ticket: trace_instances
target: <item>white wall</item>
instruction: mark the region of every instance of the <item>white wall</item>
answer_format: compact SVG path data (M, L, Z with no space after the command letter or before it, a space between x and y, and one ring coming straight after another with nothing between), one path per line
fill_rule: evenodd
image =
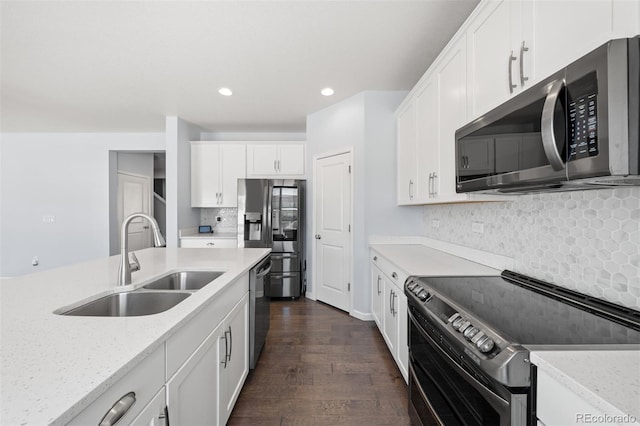
M176 117L166 117L166 187L167 191L166 198L167 202L166 217L167 224L166 233L167 247L178 247L178 230L188 228L197 227L200 221L200 210L191 206L191 175L190 152L190 141L200 141L200 134L205 130L200 127Z
M314 157L344 148L353 147L354 220L353 227L354 254L353 265L353 313L358 316L371 313L370 286L370 273L368 261L368 237L373 234L402 235L419 232L422 228L422 215L418 209L407 209L395 206L396 192L395 185L396 167L395 152L396 130L393 112L407 92L363 92L307 117L307 166L309 171L313 170ZM308 288L313 290L313 249L315 242L312 236L315 232L312 226L313 184L311 175L307 187L307 218L309 225L307 240Z
M161 151L165 149L164 133L54 134L14 134L6 133L1 135L0 148L0 193L2 198L0 232L0 276L14 276L78 262L109 255L109 152L118 150ZM55 223L43 223L43 216L54 216ZM30 262L35 255L39 258L40 265L34 268Z

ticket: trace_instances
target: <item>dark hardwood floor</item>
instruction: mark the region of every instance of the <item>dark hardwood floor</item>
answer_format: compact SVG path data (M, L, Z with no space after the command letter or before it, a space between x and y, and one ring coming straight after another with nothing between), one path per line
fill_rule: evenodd
M256 367L249 375L228 423L232 425L408 425L407 404L407 387L374 322L360 321L343 312L321 303L301 298L297 300L278 300L272 302L270 330L263 351Z

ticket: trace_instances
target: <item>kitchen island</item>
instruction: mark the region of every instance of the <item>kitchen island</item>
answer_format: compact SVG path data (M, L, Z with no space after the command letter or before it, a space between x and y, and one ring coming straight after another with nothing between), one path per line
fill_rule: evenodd
M88 407L106 391L127 375L152 354L165 353L165 343L213 303L217 297L235 284L244 286L248 281L239 279L269 253L269 249L195 249L151 248L136 252L142 269L132 274L132 285L116 288L116 281L119 256L111 257L19 277L2 280L0 284L0 424L14 425L66 424ZM180 269L225 271L223 275L167 311L152 315L133 317L96 317L64 316L53 312L70 308L111 293L139 288L154 278Z

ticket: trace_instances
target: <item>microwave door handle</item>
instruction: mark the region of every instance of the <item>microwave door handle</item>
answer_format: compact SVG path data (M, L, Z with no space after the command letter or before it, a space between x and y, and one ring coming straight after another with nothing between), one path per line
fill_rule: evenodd
M554 130L554 120L555 106L564 84L564 80L555 80L551 85L543 107L541 121L541 133L544 151L547 158L550 164L554 170L559 171L564 169L565 165L557 148Z

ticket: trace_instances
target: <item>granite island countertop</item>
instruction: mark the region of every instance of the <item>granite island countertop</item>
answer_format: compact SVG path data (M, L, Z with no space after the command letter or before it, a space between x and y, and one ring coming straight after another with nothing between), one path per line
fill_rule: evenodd
M0 281L0 424L20 425L66 424L114 383L125 375L185 323L208 305L218 293L256 265L271 250L265 249L195 249L152 248L136 251L142 270L133 273L131 286L115 287L119 255ZM52 312L64 307L71 307L107 294L137 288L156 277L178 269L226 271L223 275L169 310L158 314L138 317L80 317L56 315Z

